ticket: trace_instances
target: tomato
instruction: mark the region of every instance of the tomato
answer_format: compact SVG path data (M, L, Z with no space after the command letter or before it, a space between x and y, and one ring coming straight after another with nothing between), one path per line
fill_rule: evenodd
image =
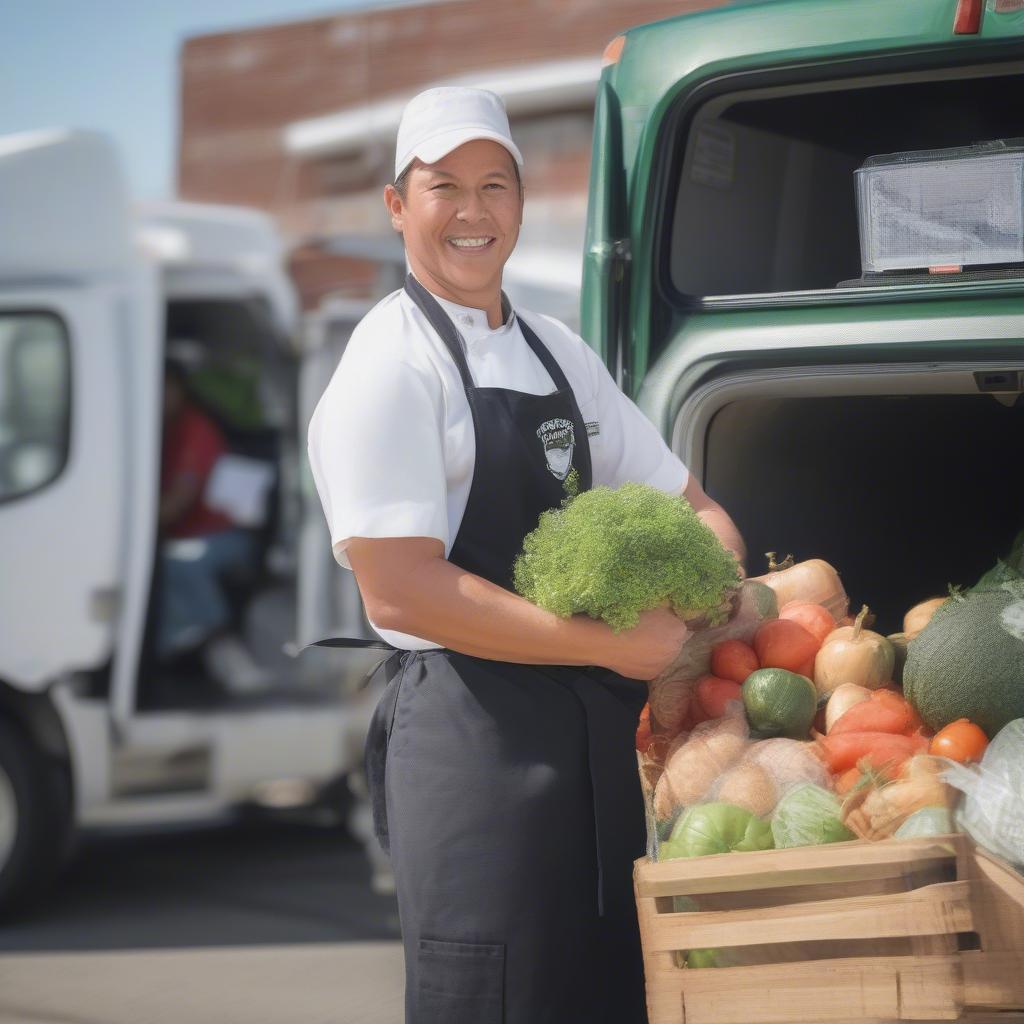
M719 678L742 684L749 675L761 667L755 651L750 645L738 640L725 640L712 647L711 662L711 674Z
M836 621L828 610L820 605L809 602L799 601L791 601L779 612L779 618L796 622L802 626L818 640L819 644L823 643L826 637L838 627Z
M645 703L639 717L635 746L637 751L643 753L648 749L652 736L652 730L650 722L650 705Z
M821 644L816 638L797 622L784 619L766 620L758 629L754 637L753 646L761 666L779 668L803 674L809 663L813 665L813 660Z
M710 718L720 718L725 715L728 703L733 700L742 704L742 688L740 684L732 680L719 678L713 675L705 675L699 680L697 686L697 700L704 713Z
M942 756L961 763L980 760L988 744L988 738L980 727L966 719L960 719L951 723L938 732L931 741L929 753L933 755Z

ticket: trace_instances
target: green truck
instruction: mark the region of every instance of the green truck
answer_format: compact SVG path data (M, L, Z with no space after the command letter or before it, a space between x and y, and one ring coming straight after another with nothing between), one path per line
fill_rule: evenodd
M838 568L853 602L870 602L883 632L899 629L903 612L919 600L980 577L1024 523L1024 251L1020 251L1022 192L1016 137L1024 135L1024 0L775 0L722 6L632 29L609 45L597 97L581 313L582 333L711 494L732 513L748 542L750 573L764 571L763 552L825 558ZM938 184L938 215L919 209L925 229L906 232L893 196L858 201L858 182L872 166L887 170L929 159ZM987 218L990 231L961 262L935 264L950 208ZM904 246L902 266L879 269L861 242L865 215ZM1011 156L1006 177L992 184L972 158L995 151ZM995 234L1011 248L991 248Z

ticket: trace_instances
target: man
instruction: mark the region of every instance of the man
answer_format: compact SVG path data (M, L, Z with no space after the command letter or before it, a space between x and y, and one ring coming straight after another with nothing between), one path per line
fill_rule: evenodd
M619 634L584 615L561 620L512 592L512 562L541 513L560 504L569 471L577 472L580 490L634 480L686 496L724 543L742 557L744 544L727 514L711 500L582 340L554 319L511 308L501 290L502 270L517 241L523 211L522 162L499 97L482 89L444 88L423 92L408 104L399 129L394 180L383 196L393 227L402 234L411 270L405 288L385 298L358 325L309 425L309 455L338 561L354 570L371 623L398 650L379 670L387 685L368 738L368 772L378 834L392 854L406 957L408 1024L638 1024L645 1019L642 968L631 880L632 861L645 851L645 827L632 738L648 681L669 665L687 631L666 608L645 612L637 628Z
M209 673L232 693L249 693L267 688L272 674L254 663L245 645L227 629L230 612L218 577L233 567L247 564L257 556L253 534L236 526L228 516L204 502L203 491L218 459L228 450L218 426L189 399L186 370L180 362L170 359L165 362L159 526L165 540L161 552L161 594L157 639L157 656L163 660L202 646L203 663Z

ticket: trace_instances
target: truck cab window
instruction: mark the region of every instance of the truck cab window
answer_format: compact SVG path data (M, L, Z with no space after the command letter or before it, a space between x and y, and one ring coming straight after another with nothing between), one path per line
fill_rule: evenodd
M51 482L59 475L67 459L70 421L70 358L67 334L62 321L54 314L35 312L0 312L0 501L7 501L30 494Z

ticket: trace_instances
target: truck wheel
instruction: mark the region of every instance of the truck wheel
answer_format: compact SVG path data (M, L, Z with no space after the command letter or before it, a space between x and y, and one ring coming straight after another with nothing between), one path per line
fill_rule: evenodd
M69 788L60 766L44 756L22 733L7 722L0 720L0 919L13 911L26 907L50 881L58 868L67 845L71 821Z

